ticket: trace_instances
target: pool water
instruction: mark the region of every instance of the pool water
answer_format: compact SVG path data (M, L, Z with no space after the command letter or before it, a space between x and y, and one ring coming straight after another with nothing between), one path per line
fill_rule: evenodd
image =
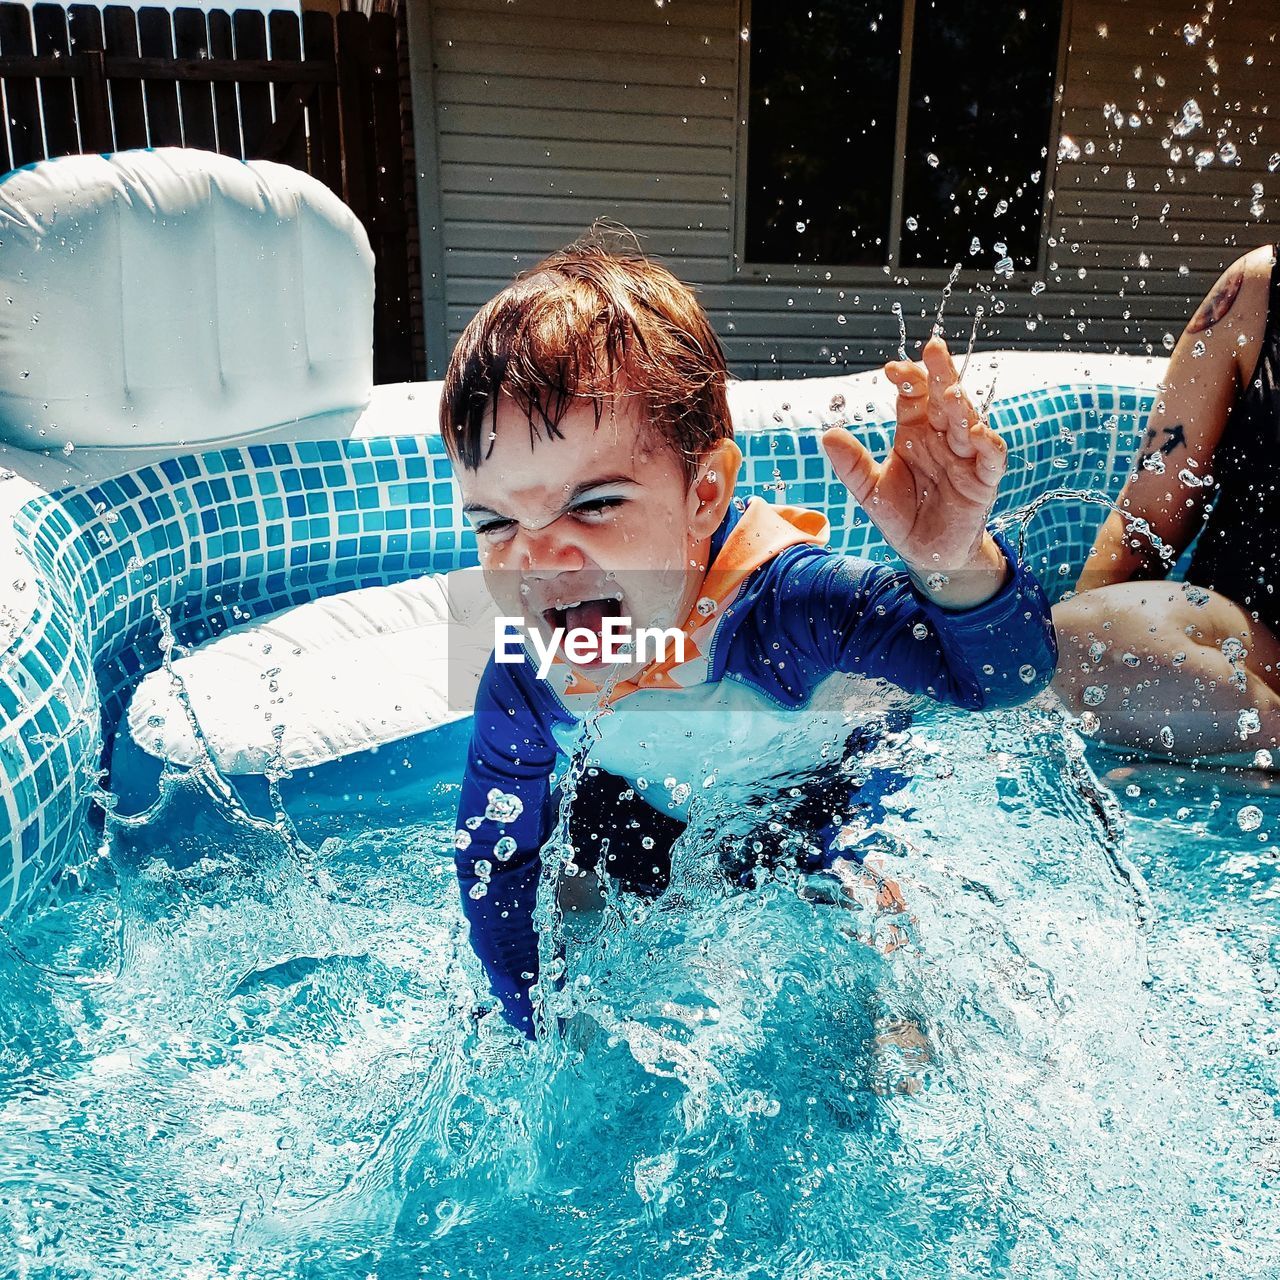
M563 1029L531 1049L499 1020L466 943L451 859L455 788L440 787L427 821L390 830L338 830L308 849L228 819L219 839L143 855L110 838L60 906L6 930L0 1034L0 1275L78 1277L760 1277L1273 1277L1280 1273L1280 797L1257 776L1131 766L1095 751L1046 702L1016 712L971 717L916 704L912 730L883 748L910 779L873 835L909 903L913 944L884 955L856 939L861 913L821 901L789 870L746 892L716 873L710 852L730 834L749 839L741 792L711 787L676 855L672 888L656 902L616 896L603 914L567 920ZM814 735L858 705L853 682L797 735L785 770L814 759Z

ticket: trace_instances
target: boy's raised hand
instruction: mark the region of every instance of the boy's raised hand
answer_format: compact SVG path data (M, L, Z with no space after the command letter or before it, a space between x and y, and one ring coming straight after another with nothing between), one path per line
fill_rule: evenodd
M898 387L897 424L892 449L883 462L878 464L868 449L843 427L824 432L823 443L834 471L928 594L947 607L970 607L992 596L1004 582L1006 561L984 529L1008 461L1006 444L979 414L960 385L958 373L944 339L934 335L923 348L923 362L893 361L885 365L886 376ZM936 573L948 580L939 584Z

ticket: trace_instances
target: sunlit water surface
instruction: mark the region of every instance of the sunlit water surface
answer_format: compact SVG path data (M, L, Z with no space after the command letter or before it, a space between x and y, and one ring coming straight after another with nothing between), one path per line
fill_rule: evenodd
M1280 1273L1280 1032L1276 1029L1280 800L1260 779L1150 766L1131 771L1090 750L1046 708L983 718L919 709L912 731L885 751L912 776L878 835L914 916L914 944L884 956L858 940L859 912L809 899L790 872L743 892L708 869L713 834L740 827L741 795L711 787L667 894L654 903L623 897L605 914L571 922L565 1000L582 1008L563 1034L529 1049L492 1014L463 932L451 857L455 791L441 791L434 822L393 830L335 832L306 859L276 840L232 826L198 858L106 854L86 872L87 890L5 936L0 1037L0 1274L33 1277L689 1277L1273 1277Z

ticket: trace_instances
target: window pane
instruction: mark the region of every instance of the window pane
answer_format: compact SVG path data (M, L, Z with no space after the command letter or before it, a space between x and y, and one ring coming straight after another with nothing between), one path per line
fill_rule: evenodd
M918 0L915 17L904 182L901 264L946 267L958 262L991 269L996 241L1005 243L1019 270L1034 266L1038 252L1053 93L1062 0L988 0L981 6L958 5L951 0ZM971 241L978 238L982 252L971 256Z
M748 261L769 263L882 264L887 257L902 13L900 0L816 0L808 5L785 0L759 0L752 6L745 255Z

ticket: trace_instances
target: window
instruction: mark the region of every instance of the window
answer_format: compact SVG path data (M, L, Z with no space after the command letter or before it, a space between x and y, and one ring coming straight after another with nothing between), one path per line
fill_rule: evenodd
M743 256L746 263L947 268L957 263L979 265L970 248L977 241L986 268L994 255L1010 259L1009 269L1033 269L1039 254L1063 0L987 0L982 5L940 0L754 0L750 16Z

